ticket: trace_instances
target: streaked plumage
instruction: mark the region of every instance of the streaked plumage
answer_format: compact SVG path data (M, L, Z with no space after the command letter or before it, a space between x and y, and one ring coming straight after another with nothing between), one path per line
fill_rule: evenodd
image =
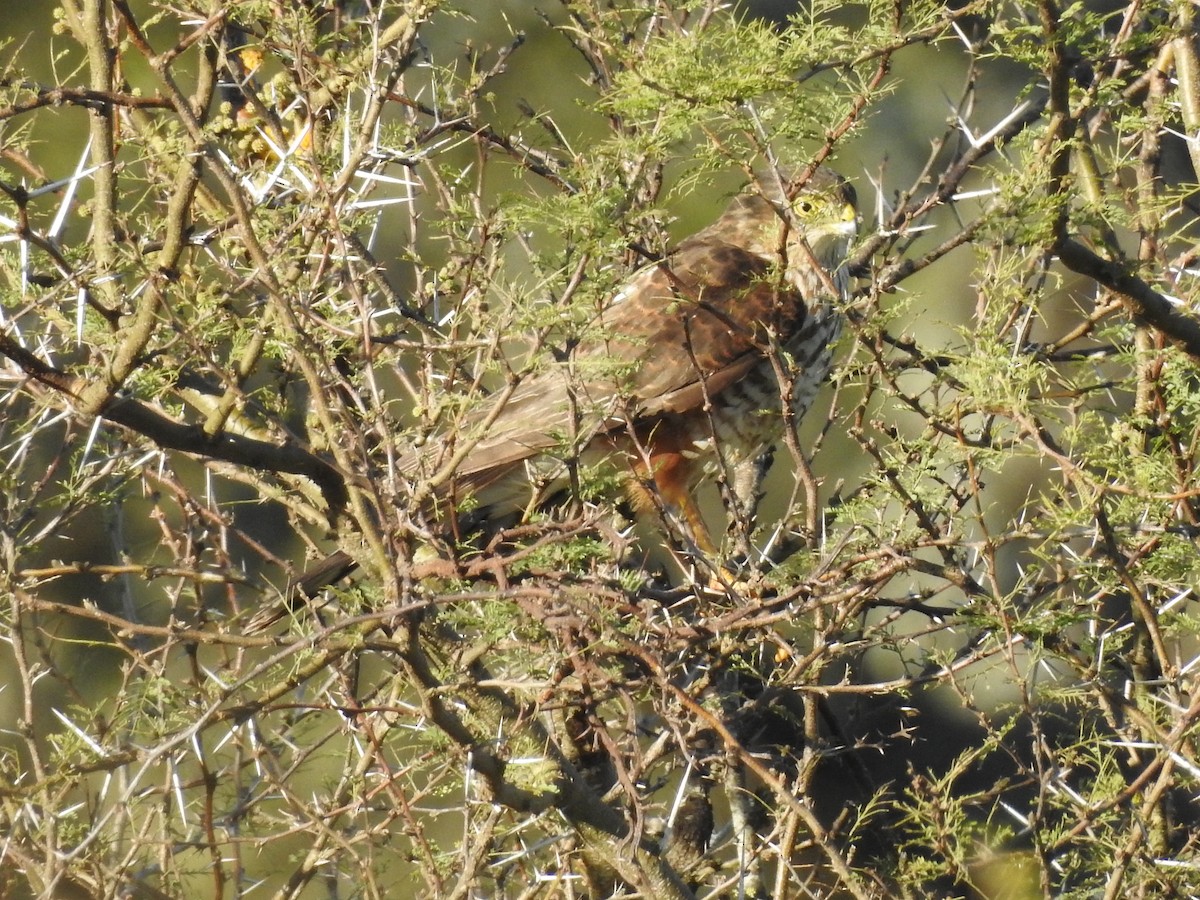
M721 458L735 475L735 490L744 501L753 489L755 461L780 437L783 390L777 381L772 356L792 370L791 404L797 416L807 409L828 372L841 318L833 302L848 286L842 264L857 227L852 187L832 171L818 168L805 185L788 185L784 196L757 186L738 196L714 223L681 243L669 256L635 273L566 362L527 378L503 401L503 408L487 407L477 420L492 422L439 492L452 505L469 498L483 514L510 515L535 505L564 485L566 457L577 455L582 466L607 465L626 475L630 497L643 509L659 501L683 517L702 551L716 550L695 507L696 485L716 472ZM341 567L326 565L326 570L344 572L350 558L340 554ZM320 585L306 576L300 589L308 593Z

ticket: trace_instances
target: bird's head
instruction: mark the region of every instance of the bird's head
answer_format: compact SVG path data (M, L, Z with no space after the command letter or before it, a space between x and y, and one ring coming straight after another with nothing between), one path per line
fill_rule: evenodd
M725 239L769 260L785 259L789 275L799 269L809 269L813 259L832 275L844 261L859 226L855 190L845 178L829 169L817 168L806 179L763 178L733 199L728 208L712 227L725 235Z

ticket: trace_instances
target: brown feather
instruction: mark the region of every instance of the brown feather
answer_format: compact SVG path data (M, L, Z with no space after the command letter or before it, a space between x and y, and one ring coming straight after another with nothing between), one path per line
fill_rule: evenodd
M603 339L577 353L573 365L562 365L529 379L512 394L490 428L491 434L472 450L456 472L456 492L479 493L515 470L521 462L562 446L575 418L580 447L595 436L624 428L629 414L636 419L695 410L762 363L770 333L788 335L801 325L807 312L800 292L781 284L767 260L715 238L703 237L684 242L673 255L636 275L616 302L592 326ZM628 362L625 374L586 378L590 359Z
M552 491L565 475L564 459L576 456L588 466L615 456L634 477L629 483L636 502L647 507L652 501L651 489L683 515L703 550L713 550L691 493L719 457L739 468L734 493L757 490L751 470L757 458L778 436L778 416L771 417L769 407L783 402L770 354L781 347L795 368L791 394L794 414L802 414L827 372L841 319L829 301L846 290L846 275L839 268L855 230L853 189L837 174L818 168L805 185L791 183L737 196L717 221L682 243L667 258L636 273L592 325L592 332L568 361L525 379L507 398L502 409L488 407L467 424L464 434L490 420L488 432L466 455L440 495L455 504L472 495L480 506L502 515L518 511ZM415 454L400 465L415 475L421 460ZM303 579L302 593L318 586Z

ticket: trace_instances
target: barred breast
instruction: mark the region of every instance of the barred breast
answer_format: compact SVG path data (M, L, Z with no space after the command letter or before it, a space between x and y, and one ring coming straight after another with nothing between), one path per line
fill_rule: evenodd
M730 386L713 406L709 434L697 435L697 450L704 450L714 437L724 461L732 465L755 460L767 451L783 434L784 423L783 404L790 391L791 413L796 421L808 411L831 369L834 349L843 324L843 317L830 307L823 305L810 312L803 325L783 348L785 374L791 384L780 385L772 361L766 358L741 380ZM717 469L717 460L710 450L705 466L697 472L698 480L711 477Z

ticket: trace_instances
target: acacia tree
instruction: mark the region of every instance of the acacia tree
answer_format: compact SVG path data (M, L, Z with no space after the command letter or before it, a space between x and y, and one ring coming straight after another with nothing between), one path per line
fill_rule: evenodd
M0 244L5 468L0 506L4 647L0 881L5 896L900 896L1183 896L1197 891L1193 587L1196 583L1199 331L1194 267L1200 85L1190 4L826 3L773 17L709 0L567 0L541 9L446 0L341 3L64 1L57 12L56 67L41 67L37 40L8 46L0 79ZM803 423L785 422L760 516L731 515L728 559L702 559L669 517L633 533L610 476L579 470L567 497L478 537L431 517L427 499L486 428L489 399L565 357L631 273L708 219L752 172L830 164L857 183L866 223L850 264L856 281L833 382ZM261 630L308 561L340 547L359 572ZM714 591L708 573L738 564L738 579ZM726 492L710 485L714 522Z

